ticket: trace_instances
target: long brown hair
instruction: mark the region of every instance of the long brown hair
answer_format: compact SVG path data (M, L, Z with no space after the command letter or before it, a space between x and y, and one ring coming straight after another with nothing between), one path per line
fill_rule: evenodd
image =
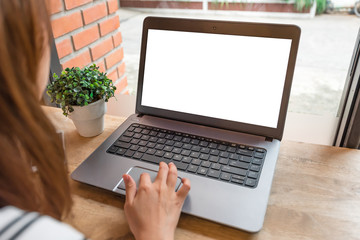
M43 112L38 100L38 76L41 60L49 49L49 45L51 29L46 6L43 0L0 0L0 207L8 205L16 206L25 210L36 211L61 219L69 210L71 206L71 200L67 172L67 168L64 163L65 157L61 142L53 126ZM32 165L36 167L37 171L33 171Z

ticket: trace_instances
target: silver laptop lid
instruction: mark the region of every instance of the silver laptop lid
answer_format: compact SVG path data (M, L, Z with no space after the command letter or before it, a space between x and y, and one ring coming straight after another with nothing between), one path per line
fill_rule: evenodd
M139 75L136 109L137 113L146 114L221 128L264 136L281 140L283 132L300 34L298 26L271 24L217 21L149 17L144 20Z

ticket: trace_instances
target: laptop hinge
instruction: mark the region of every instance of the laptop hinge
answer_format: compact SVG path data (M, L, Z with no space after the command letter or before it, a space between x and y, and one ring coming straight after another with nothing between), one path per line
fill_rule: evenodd
M141 113L137 115L137 117L142 118L143 117L143 113L142 115Z
M269 137L265 137L265 141L272 142L273 140L273 138Z

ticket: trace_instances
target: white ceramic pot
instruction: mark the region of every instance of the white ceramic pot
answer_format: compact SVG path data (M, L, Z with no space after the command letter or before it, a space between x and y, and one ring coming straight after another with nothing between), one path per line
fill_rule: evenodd
M96 136L100 134L104 131L104 115L107 109L105 101L102 99L97 101L86 106L73 106L74 111L69 114L69 118L73 121L80 135L84 137L91 137Z

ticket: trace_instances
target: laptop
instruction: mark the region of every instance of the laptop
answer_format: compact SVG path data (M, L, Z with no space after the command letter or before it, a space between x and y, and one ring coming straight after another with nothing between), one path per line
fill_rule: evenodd
M191 180L191 190L183 206L182 212L232 227L250 232L257 232L262 228L263 224L282 137L299 41L300 29L293 25L185 19L149 17L144 20L143 28L136 107L136 113L132 115L110 135L71 175L74 180L108 190L121 195L126 195L122 175L128 173L138 180L138 175L145 171L154 179L160 161L173 162L177 166L179 179L185 177ZM182 183L178 180L177 188Z

